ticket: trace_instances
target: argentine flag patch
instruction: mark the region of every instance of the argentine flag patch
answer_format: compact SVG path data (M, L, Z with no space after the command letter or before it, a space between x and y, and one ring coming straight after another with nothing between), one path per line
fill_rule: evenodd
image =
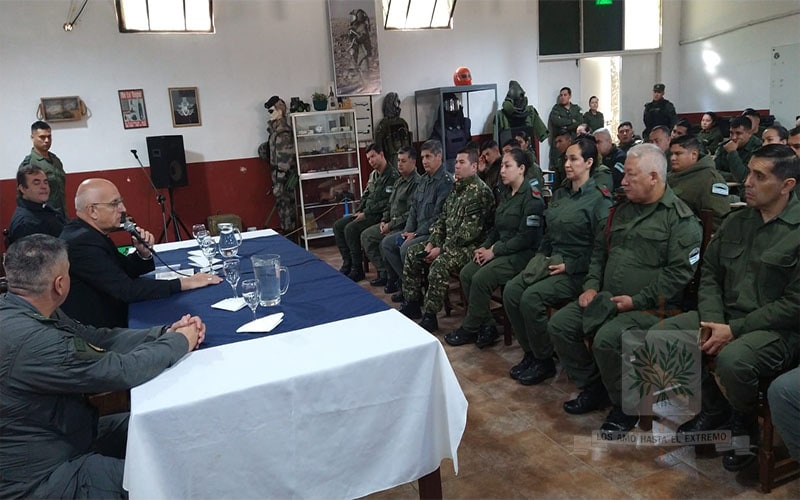
M526 225L529 227L541 227L541 217L537 215L528 215L526 221Z
M714 183L712 186L711 192L716 195L727 196L729 195L729 186L725 183Z

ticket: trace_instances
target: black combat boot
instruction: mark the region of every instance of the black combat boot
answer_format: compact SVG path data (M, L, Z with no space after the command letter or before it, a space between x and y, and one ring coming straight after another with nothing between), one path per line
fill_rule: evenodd
M563 404L563 408L567 413L574 414L584 414L589 412L607 407L610 403L607 391L599 379L583 389L575 399L568 401Z
M418 324L431 333L435 333L438 329L438 324L437 315L434 313L424 312L421 320Z
M535 360L530 367L519 375L518 380L522 385L537 385L547 379L555 376L556 372L555 364L552 357L542 360Z
M509 374L512 379L518 379L520 374L526 370L531 367L531 366L535 360L533 353L525 352L522 360L517 364L511 367Z

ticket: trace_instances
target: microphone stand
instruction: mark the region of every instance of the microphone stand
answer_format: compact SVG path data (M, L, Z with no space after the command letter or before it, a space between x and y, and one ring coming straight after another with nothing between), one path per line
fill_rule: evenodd
M136 149L131 149L130 151L137 161L140 167L144 173L147 179L153 190L156 194L156 199L158 204L160 205L162 217L162 223L163 231L162 235L166 241L167 237L167 226L165 206L165 202L166 198L160 193L152 181L150 175L148 175L146 170L138 156Z

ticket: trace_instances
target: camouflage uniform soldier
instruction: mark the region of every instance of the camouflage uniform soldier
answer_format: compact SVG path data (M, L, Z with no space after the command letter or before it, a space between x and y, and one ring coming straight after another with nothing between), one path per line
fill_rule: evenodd
M393 185L387 208L382 215L381 222L369 227L361 233L361 244L367 256L377 269L377 278L370 281L371 286L388 286L387 269L380 252L380 244L385 237L396 238L405 226L409 211L411 195L414 191L421 176L416 169L416 151L411 147L405 146L400 148L397 158L398 172L400 176Z
M456 183L445 201L440 217L431 227L431 232L429 241L415 244L410 247L403 268L403 294L406 299L399 310L411 319L423 318L423 322L431 322L431 316L435 316L443 305L450 274L459 271L471 259L473 252L486 237L488 225L493 218L494 197L492 191L477 175L477 151L471 149L458 152L455 167ZM423 283L427 271L428 291L423 293ZM424 297L424 305L420 304Z
M684 136L672 140L670 144L672 170L667 177L667 182L674 192L680 198L699 216L701 210L707 209L714 212L714 231L718 227L723 218L730 212L729 193L728 187L722 175L716 170L712 157L708 155L699 156L701 146L697 138Z
M288 122L285 102L277 96L272 96L265 105L270 115L268 126L269 137L268 142L268 160L271 168L272 190L275 200L275 206L278 211L280 227L284 232L289 232L295 229L297 225L297 215L295 190L298 178L292 130Z
M628 432L636 423L639 416L624 413L621 406L622 336L627 330L651 328L667 310L675 310L681 303L683 290L690 281L697 266L702 235L700 225L689 207L676 196L666 184L666 160L660 149L650 143L632 147L628 152L622 184L627 196L626 201L611 210L605 230L598 233L589 269L579 298L555 313L548 323L548 332L565 370L582 390L576 399L563 403L564 410L571 414L581 414L604 407L610 397L613 407L600 430L609 432ZM594 335L593 352L587 350L583 338Z

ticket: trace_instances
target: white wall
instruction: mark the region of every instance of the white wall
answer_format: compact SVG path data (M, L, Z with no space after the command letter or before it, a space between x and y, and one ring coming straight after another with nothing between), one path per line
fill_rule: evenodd
M788 15L800 9L800 2L792 0L684 0L681 19L681 40L685 42L722 31L738 25L773 16L783 14L782 18L716 36L704 41L680 45L680 98L676 103L679 112L701 112L707 110L737 110L749 107L760 109L770 107L770 75L772 47L800 42L800 15ZM718 57L719 65L709 65L705 62ZM731 87L725 90L725 83Z
M216 35L138 35L118 33L112 0L90 0L82 17L70 34L61 30L69 8L68 2L49 0L3 0L0 9L4 26L0 33L0 93L5 117L0 123L0 178L13 178L20 159L30 150L29 129L41 96L80 95L92 113L87 120L54 124L54 151L63 159L68 172L91 171L135 166L129 149L137 149L147 164L145 136L183 133L189 162L255 157L258 145L266 139L264 101L276 93L286 100L295 95L310 103L310 93L320 89L333 79L326 0L229 0L215 2ZM505 95L509 79L519 80L537 105L537 0L459 0L453 29L427 32L378 32L384 93L397 91L403 101L403 115L414 129L413 90L452 85L452 74L459 65L471 68L474 83L498 83L500 100ZM203 127L175 128L171 124L167 87L198 86ZM127 131L122 128L117 89L143 88L151 127ZM476 117L475 133L484 127L483 117ZM375 105L377 123L381 110L379 98Z

